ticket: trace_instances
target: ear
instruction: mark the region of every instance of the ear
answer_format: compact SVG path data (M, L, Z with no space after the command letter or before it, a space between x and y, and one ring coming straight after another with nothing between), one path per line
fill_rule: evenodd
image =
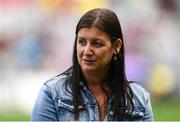
M122 41L119 37L113 44L113 52L115 55L118 54L121 48L122 44Z

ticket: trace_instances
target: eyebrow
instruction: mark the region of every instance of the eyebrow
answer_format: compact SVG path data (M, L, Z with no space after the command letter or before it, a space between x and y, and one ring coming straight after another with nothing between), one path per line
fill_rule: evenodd
M76 37L78 38L76 39L85 39L87 38L83 37L81 35ZM101 38L95 37L97 38L93 38L93 40L104 40Z

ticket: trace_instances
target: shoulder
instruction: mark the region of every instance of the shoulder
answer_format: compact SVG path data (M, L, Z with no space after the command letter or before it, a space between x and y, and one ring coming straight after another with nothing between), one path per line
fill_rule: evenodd
M130 87L132 88L133 92L137 93L135 92L140 93L141 93L145 94L143 93L148 94L148 91L140 84L135 82L131 82L133 83L130 83Z
M148 91L141 85L135 82L131 82L133 83L130 83L130 86L133 92L135 103L137 103L145 106L148 101L150 97L150 95Z
M56 86L58 84L59 85L63 85L66 80L67 80L68 76L63 74L59 74L61 75L58 75L48 80L44 83L44 85L50 88L52 88Z
M70 91L69 87L66 88L65 83L68 79L70 77L67 75L61 74L59 75L58 75L52 78L44 83L42 88L48 93L51 94L51 95L53 99L56 99L63 96L70 96L67 90L68 89Z

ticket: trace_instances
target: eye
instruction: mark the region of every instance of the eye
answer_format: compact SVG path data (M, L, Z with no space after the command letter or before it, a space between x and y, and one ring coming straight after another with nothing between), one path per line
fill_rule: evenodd
M102 47L103 45L103 43L99 40L95 40L93 43L94 46L98 48Z
M80 46L85 46L87 43L88 42L84 39L79 39L78 42L78 44L82 45Z

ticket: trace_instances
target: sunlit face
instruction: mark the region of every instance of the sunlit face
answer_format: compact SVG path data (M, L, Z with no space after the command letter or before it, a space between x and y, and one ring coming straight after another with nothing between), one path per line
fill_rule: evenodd
M94 27L88 28L81 28L78 33L77 38L77 55L78 61L80 65L83 72L88 72L99 73L106 72L108 69L113 55L114 49L115 47L112 46L109 35L103 31L98 28L93 26Z

